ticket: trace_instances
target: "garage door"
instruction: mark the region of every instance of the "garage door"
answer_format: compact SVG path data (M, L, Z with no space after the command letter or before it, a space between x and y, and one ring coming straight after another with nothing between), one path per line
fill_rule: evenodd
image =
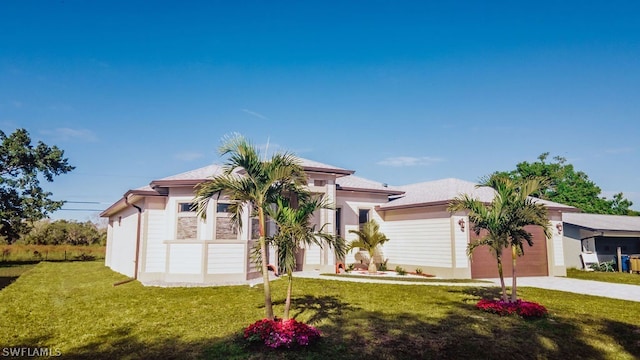
M524 228L533 235L533 246L524 245L524 255L517 258L517 276L548 276L548 266L546 240L542 228L534 226ZM496 259L487 247L480 247L474 250L471 265L471 270L472 278L498 278L498 273ZM512 270L511 261L511 249L508 248L503 250L503 272L505 277L511 277ZM481 237L472 232L470 237L472 242Z

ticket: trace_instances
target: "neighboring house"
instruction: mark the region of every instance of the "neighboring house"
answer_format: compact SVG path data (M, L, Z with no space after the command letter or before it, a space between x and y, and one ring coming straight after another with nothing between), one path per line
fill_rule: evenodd
M640 254L640 216L605 215L595 214L572 213L563 215L564 227L564 245L565 259L567 268L584 268L580 256L581 252L595 252L600 263L617 259L617 248L621 247L621 255L633 255Z
M251 251L257 239L257 221L245 212L241 232L234 228L227 212L229 201L224 195L209 202L206 220L199 219L191 208L194 186L223 171L217 164L153 181L147 186L126 192L124 196L100 215L109 218L106 260L106 265L116 271L138 279L144 284L169 285L179 283L204 284L240 284L259 277L259 271L251 261ZM309 179L308 187L311 192L324 194L336 206L335 210L322 209L316 217L316 224L327 224L325 231L343 236L348 242L356 237L349 231L374 218L389 239L381 250L381 257L388 259L388 267L401 266L408 270L420 268L426 273L446 278L474 278L497 277L496 263L487 249L479 248L474 253L472 262L466 255L467 244L477 238L469 229L468 217L463 212L452 214L446 210L449 201L464 192L487 202L493 200L493 189L476 188L476 184L458 179L447 179L397 187L390 186L355 176L353 171L305 159L300 159ZM531 228L534 235L534 247L525 246L525 255L518 260L518 273L522 276L546 275L561 276L566 274L562 232L555 230L552 238L545 239L541 229ZM338 262L352 263L356 261L352 252L343 259L336 259L332 251L313 246L302 250L298 259L298 269L333 272ZM538 200L547 206L553 229L562 228L562 213L578 211L572 207L548 201ZM505 262L505 273L510 274L509 262ZM274 231L272 223L267 230Z

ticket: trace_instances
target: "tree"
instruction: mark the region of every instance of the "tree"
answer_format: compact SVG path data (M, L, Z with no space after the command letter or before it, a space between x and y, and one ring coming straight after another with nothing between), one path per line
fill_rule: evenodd
M40 141L35 148L28 133L25 129L19 129L8 136L0 130L0 190L0 237L4 237L10 243L16 241L22 234L26 234L34 222L45 218L48 214L61 208L64 202L50 200L52 193L44 191L40 186L39 177L44 177L48 182L52 182L54 177L71 171L75 168L68 164L68 159L64 158L64 151L55 146L49 146Z
M277 232L269 239L269 243L275 247L280 271L287 274L288 279L287 292L283 317L284 321L289 319L292 291L293 275L296 265L296 255L303 246L316 245L322 247L327 246L334 249L336 255L339 259L345 255L345 246L344 241L341 237L330 234L324 231L327 224L323 224L318 230L312 222L314 214L317 210L333 208L323 196L313 198L305 194L297 194L297 207L292 207L290 201L285 198L278 199L276 206L268 208L268 214L275 222L277 226Z
M98 228L97 225L90 221L82 222L62 220L57 220L52 222L47 220L42 220L37 222L31 231L20 239L21 243L31 244L54 245L105 245L106 241L107 233L105 228Z
M258 151L251 143L238 133L224 139L218 153L228 158L223 166L223 173L212 178L196 186L195 199L197 213L201 218L206 218L206 210L209 200L215 196L225 193L233 203L228 207L231 214L231 221L240 228L242 227L242 213L247 207L252 216L258 216L260 259L261 267L264 284L265 312L268 319L274 319L267 263L266 232L266 210L270 205L275 203L280 196L301 192L302 186L307 184L306 176L297 157L289 153L274 153L271 158L262 160Z
M546 238L551 237L546 208L530 195L540 191L544 186L544 179L537 178L515 181L502 174L494 174L477 186L492 187L495 191L495 196L491 203L486 204L465 194L455 198L448 207L450 212L468 210L469 221L473 224L473 231L479 235L485 230L485 235L476 241L468 245L467 253L470 257L478 246L489 246L497 260L498 272L502 289L502 300L507 302L506 284L505 286L502 264L502 250L511 247L512 263L512 284L511 301L515 302L517 298L517 280L516 265L517 257L524 254L524 241L530 246L534 245L531 233L525 230L526 226L534 225L543 227Z
M563 157L557 156L553 158L554 162L548 163L547 159L550 153L546 152L538 156L538 161L532 163L524 162L518 163L515 170L502 173L514 180L533 178L544 178L549 180L532 196L576 207L587 213L629 215L640 215L640 213L629 208L634 204L623 197L623 193L617 193L611 201L601 196L601 190L583 171L576 171L572 165Z
M371 274L377 272L377 268L374 259L377 248L389 240L384 233L380 232L378 223L373 219L372 219L365 223L364 222L362 229L358 230L349 230L349 233L357 234L357 239L350 242L347 248L347 252L355 248L359 248L368 252L370 257L370 261L368 270Z

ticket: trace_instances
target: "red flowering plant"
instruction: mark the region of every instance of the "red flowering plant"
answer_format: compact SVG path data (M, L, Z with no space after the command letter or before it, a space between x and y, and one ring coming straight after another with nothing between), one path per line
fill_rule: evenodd
M515 302L507 302L500 300L490 300L482 299L476 305L476 307L482 310L500 315L502 316L516 314L524 318L538 318L546 316L548 312L546 308L538 303L519 300Z
M319 339L321 334L319 330L312 326L299 322L294 319L282 320L277 318L273 320L267 319L263 319L256 322L247 327L244 331L244 338L250 343L262 343L271 348L278 348L283 347L290 348L295 345L306 346Z

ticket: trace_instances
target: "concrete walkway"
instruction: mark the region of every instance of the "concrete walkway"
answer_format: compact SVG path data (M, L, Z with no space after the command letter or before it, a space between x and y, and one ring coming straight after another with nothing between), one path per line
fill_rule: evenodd
M569 292L580 294L598 296L617 299L640 302L640 285L634 285L620 284L596 281L559 277L517 277L517 283L518 287L532 287ZM505 283L510 287L512 278L505 278ZM499 286L499 279L485 279L492 281Z
M640 285L631 285L576 279L561 277L519 277L517 281L519 287L532 287L569 292L586 295L598 296L617 299L640 302ZM329 280L374 283L381 283L405 285L456 286L499 286L499 279L480 279L488 282L467 282L463 283L447 282L416 282L375 279L366 278L348 277L323 276L317 271L302 271L294 273L294 277L313 278L317 278ZM509 287L511 283L511 278L505 278L505 282Z

